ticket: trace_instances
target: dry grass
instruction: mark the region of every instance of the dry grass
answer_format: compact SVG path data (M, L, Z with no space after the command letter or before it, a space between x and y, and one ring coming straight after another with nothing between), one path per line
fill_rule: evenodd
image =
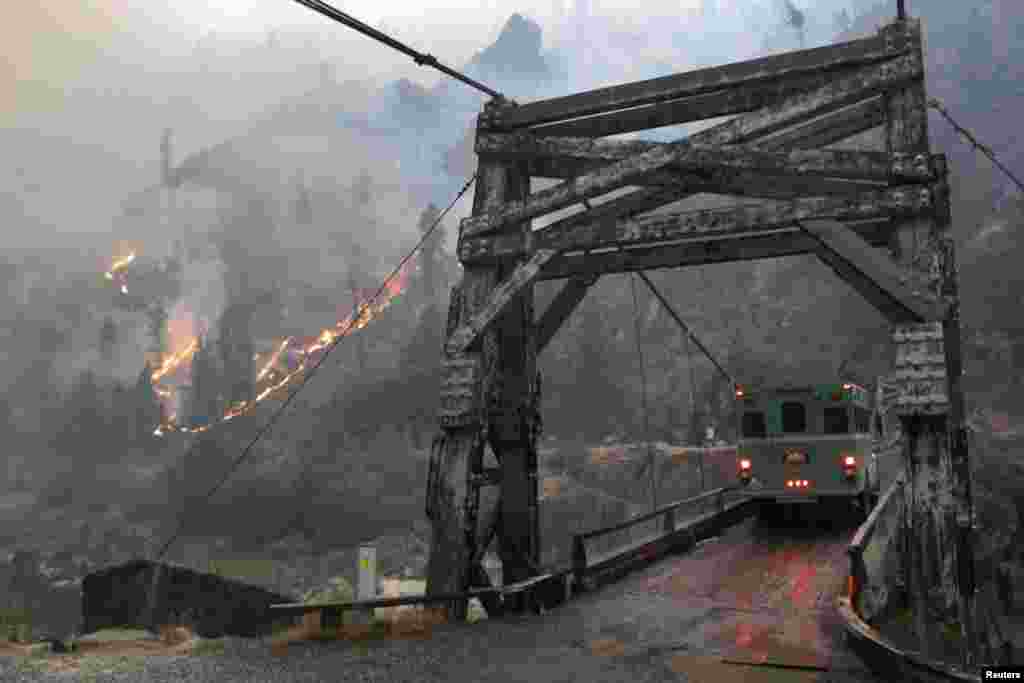
M448 622L444 609L407 609L391 612L387 620L375 620L371 623L344 624L334 627L321 627L319 614L313 613L305 615L301 624L286 629L273 637L271 641L271 651L277 654L285 654L289 645L305 642L345 640L343 641L360 642L389 638L430 638L433 627Z

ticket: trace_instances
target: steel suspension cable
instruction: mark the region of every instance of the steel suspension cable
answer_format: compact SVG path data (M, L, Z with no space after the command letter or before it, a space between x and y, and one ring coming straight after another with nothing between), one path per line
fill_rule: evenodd
M1015 183L1018 189L1024 192L1024 183L997 158L992 150L987 146L981 143L966 129L957 123L939 101L932 97L928 102L929 106L934 109L962 136L972 145L986 156Z
M657 510L657 494L654 455L650 439L650 431L647 392L647 383L645 363L641 340L641 328L639 316L639 308L634 274L630 274L630 283L634 313L635 344L640 366L641 388L641 404L643 416L644 434L647 449L649 476L652 500L652 510Z
M372 297L360 307L359 315L353 315L344 330L326 347L321 357L304 376L298 387L289 394L281 406L277 409L235 460L221 479L201 500L201 504L206 504L227 481L237 468L248 456L257 443L266 435L295 398L312 378L325 361L331 352L335 348L346 338L353 327L361 318L363 313L378 299L392 281L423 245L445 217L467 191L478 177L474 174L416 244L383 281ZM156 554L157 561L162 558L175 540L179 538L185 527L186 522L184 509L177 528Z
M294 0L298 3L386 45L412 58L418 66L430 66L478 90L498 99L505 99L504 95L453 69L442 64L432 55L421 53L392 38L381 31L370 26L320 0Z

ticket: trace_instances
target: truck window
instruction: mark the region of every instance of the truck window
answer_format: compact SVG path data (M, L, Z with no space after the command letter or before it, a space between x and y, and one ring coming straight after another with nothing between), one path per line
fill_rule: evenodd
M766 422L764 413L757 411L748 411L743 413L742 422L742 436L749 438L764 438L766 435Z
M806 411L804 405L798 402L785 402L781 404L782 424L782 429L783 433L805 433L807 428Z
M844 406L833 406L824 408L824 434L846 434L850 432L850 422L848 409Z

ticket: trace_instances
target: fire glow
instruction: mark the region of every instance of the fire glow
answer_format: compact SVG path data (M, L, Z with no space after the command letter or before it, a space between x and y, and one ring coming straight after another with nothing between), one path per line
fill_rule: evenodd
M126 280L127 269L136 258L137 253L133 251L126 257L114 261L109 270L105 272L104 276L109 281L114 282L118 285L120 293L126 296L128 292Z
M379 299L374 302L369 294L363 294L357 307L358 319L355 311L314 337L286 337L256 375L257 384L268 382L251 401L243 401L229 407L219 420L197 427L179 426L173 413L154 430L153 435L159 437L172 432L197 433L205 432L214 426L251 412L258 404L286 388L312 365L316 355L332 346L342 337L362 329L391 305L395 298L405 291L415 262L411 260L386 282ZM166 404L173 405L176 387L157 384L184 369L190 370L192 360L199 348L200 340L191 314L181 304L172 311L168 325L169 346L177 350L166 355L151 377L157 397ZM114 262L105 275L106 279L120 284L122 293L128 293L124 281L125 271L137 256L133 251L128 257ZM287 360L285 368L281 367L283 357Z

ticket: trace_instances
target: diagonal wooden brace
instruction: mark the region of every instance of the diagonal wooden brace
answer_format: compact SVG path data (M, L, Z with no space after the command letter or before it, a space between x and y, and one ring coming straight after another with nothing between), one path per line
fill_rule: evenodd
M927 286L920 277L892 261L889 257L879 253L867 242L843 224L829 220L806 220L799 223L801 228L818 243L816 254L842 278L882 312L894 324L933 322L944 319L947 305L929 292Z
M903 155L873 151L826 149L800 149L785 151L763 150L754 145L722 145L690 142L685 151L679 152L675 148L684 143L657 143L642 141L618 141L571 138L540 137L524 133L482 134L477 141L481 152L507 158L530 160L534 174L546 177L574 176L587 168L593 176L596 164L621 163L633 157L652 156L660 149L668 154L675 152L669 166L673 169L707 172L712 171L746 171L779 176L819 176L887 182L891 180L924 181L935 178L929 157L910 159ZM501 228L500 223L492 228L474 228L472 232Z
M558 253L553 250L538 250L529 260L517 266L511 275L492 291L487 301L470 320L456 329L448 339L445 349L448 354L454 356L465 352L491 324L495 322L523 289L533 284L545 264Z
M592 172L531 195L523 200L511 201L497 209L464 219L461 224L461 234L466 237L498 230L507 225L528 220L607 193L632 184L641 179L647 174L664 168L684 158L690 145L684 142L670 144L603 167Z
M565 321L582 301L590 287L596 282L598 276L578 277L570 279L563 287L549 305L537 323L537 354L541 353L557 332Z

